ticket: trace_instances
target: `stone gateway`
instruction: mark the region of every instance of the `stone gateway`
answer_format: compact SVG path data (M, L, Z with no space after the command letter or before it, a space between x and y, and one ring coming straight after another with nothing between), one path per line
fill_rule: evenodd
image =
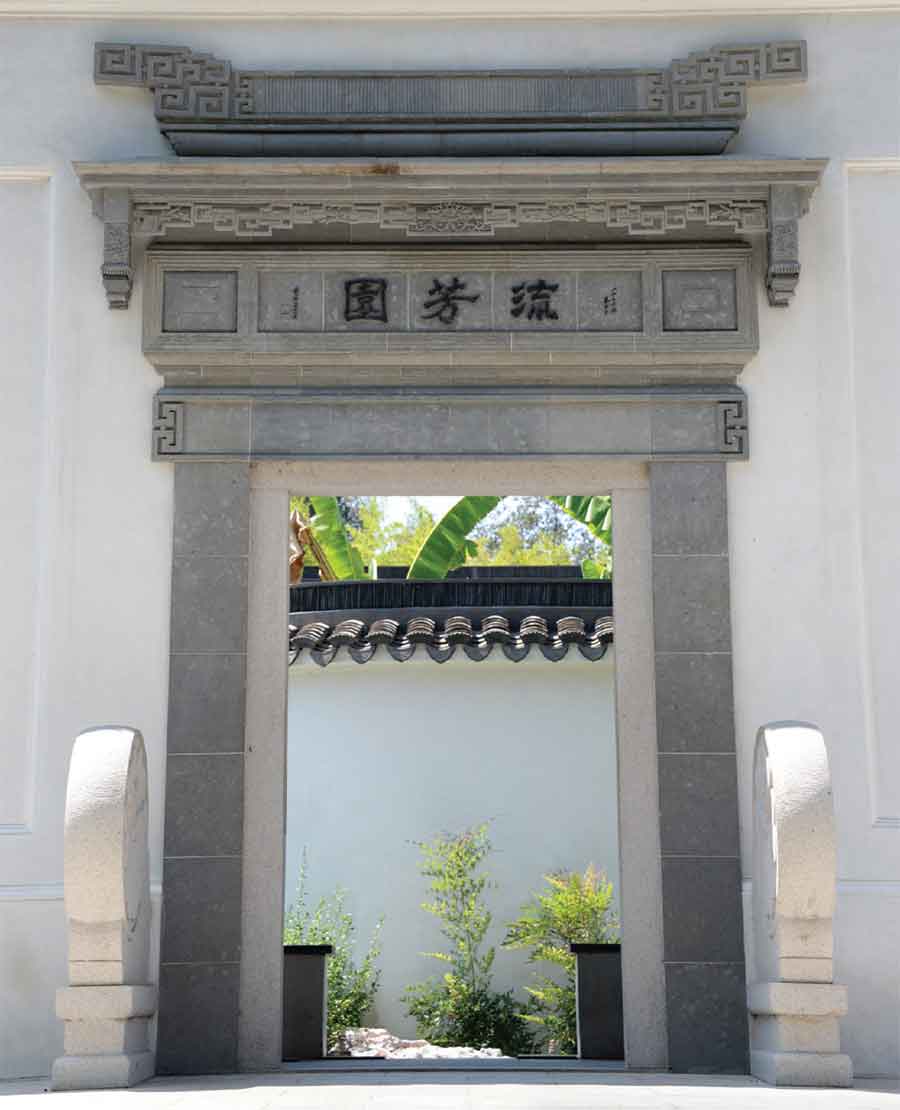
M7 448L0 696L5 726L0 794L0 1077L48 1076L57 1089L128 1086L148 1076L272 1072L284 1067L284 890L306 829L328 824L287 789L289 677L342 693L340 721L319 693L311 733L358 724L369 682L397 735L439 755L453 742L421 699L449 674L480 685L489 710L516 681L526 685L566 775L601 731L562 708L564 677L603 693L603 795L582 772L578 813L603 813L618 897L624 1069L840 1086L900 1075L900 750L893 742L900 705L895 660L900 471L894 423L900 402L896 62L900 0L789 0L764 12L748 0L643 1L460 0L423 18L406 0L178 0L0 0L6 108L0 123L0 286L5 292L3 441ZM425 603L361 599L313 613L290 601L287 531L292 496L559 497L610 497L615 571L604 605ZM350 833L363 842L365 799L383 795L346 748ZM505 797L497 725L483 732L494 762L482 785ZM536 784L543 766L524 743L514 753Z

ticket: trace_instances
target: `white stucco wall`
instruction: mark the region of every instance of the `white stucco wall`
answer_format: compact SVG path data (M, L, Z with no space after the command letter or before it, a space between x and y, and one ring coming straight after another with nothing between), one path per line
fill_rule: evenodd
M61 973L62 814L67 756L79 729L106 721L135 724L143 730L150 758L153 878L159 882L166 691L172 479L170 468L148 462L150 400L158 379L140 354L141 281L129 312L108 312L99 282L102 231L70 169L70 161L165 155L146 92L92 85L92 42L99 40L181 43L251 66L316 67L612 66L665 62L712 44L804 36L809 43L810 83L750 91L750 111L734 153L829 156L831 163L801 229L803 277L790 310L760 306L761 352L742 377L753 411L752 460L729 467L736 709L746 846L753 736L761 721L805 716L824 728L833 766L839 840L838 975L851 989L844 1041L860 1075L900 1072L900 757L894 734L900 714L900 685L893 680L898 597L892 574L900 544L900 465L894 421L899 406L896 242L900 221L900 100L897 96L900 15L791 14L654 21L421 23L260 23L97 21L0 22L0 228L3 234L3 441L8 462L0 479L4 558L0 721L0 996L14 1021L0 1021L0 1075L44 1074L62 1042L51 1008Z
M488 822L493 851L484 866L497 884L485 897L494 918L487 940L496 947L495 988L515 990L521 999L531 974L523 954L499 950L506 928L530 893L543 887L542 874L560 870L583 870L590 863L605 871L618 891L618 829L612 650L603 661L591 663L578 656L553 664L535 656L515 665L504 658L477 663L463 657L438 666L426 657L402 665L388 658L363 665L338 660L324 671L309 661L292 669L289 682L286 868L286 900L292 902L302 851L307 848L309 903L344 886L362 950L382 913L382 979L373 1021L405 1036L416 1032L400 998L408 985L447 970L423 952L447 950L435 919L419 908L429 896L416 843Z

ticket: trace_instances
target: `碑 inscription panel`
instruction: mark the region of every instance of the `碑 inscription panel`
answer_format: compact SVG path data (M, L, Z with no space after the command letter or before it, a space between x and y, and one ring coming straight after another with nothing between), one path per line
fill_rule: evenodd
M236 272L194 271L181 272L173 271L165 274L163 304L163 330L167 332L195 333L216 332L235 332L237 328L237 276Z
M666 331L714 331L737 330L737 305L735 271L722 269L709 271L697 270L690 271L684 270L664 271L662 275L663 297L663 326Z

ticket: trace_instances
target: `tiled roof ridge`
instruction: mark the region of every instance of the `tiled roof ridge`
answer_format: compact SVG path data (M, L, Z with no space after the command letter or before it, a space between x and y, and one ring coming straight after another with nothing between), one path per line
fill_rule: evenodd
M289 625L289 660L291 664L306 650L315 663L323 667L329 665L343 648L356 663L369 662L381 648L395 661L404 662L412 658L421 644L432 660L439 663L449 661L460 647L468 658L479 662L487 659L498 645L506 659L520 663L536 646L546 659L555 662L564 659L572 645L589 661L602 659L613 638L613 620L608 615L591 621L575 615L551 619L535 614L527 615L517 622L496 613L478 621L461 614L448 616L441 621L428 616L414 616L404 622L388 617L378 618L368 625L360 619L348 618L335 623L322 620L312 620L299 626Z

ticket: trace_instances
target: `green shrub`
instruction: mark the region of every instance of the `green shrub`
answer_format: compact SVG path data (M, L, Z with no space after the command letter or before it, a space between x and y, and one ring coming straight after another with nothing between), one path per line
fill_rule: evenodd
M575 982L576 957L568 950L571 943L602 943L619 941L619 925L612 906L613 885L591 865L583 873L565 872L543 876L547 885L524 905L519 917L509 925L504 944L507 948L529 950L529 963L549 962L562 970L562 981L545 974L535 973L535 985L527 988L531 1001L524 1019L542 1028L546 1050L563 1054L574 1053L577 1049Z
M313 908L307 908L306 874L307 866L304 854L298 878L295 899L285 912L283 944L332 944L334 952L327 960L328 1009L327 1036L329 1050L339 1049L345 1030L362 1025L364 1017L374 1003L380 979L380 970L375 966L380 950L379 938L384 918L379 919L365 955L358 966L353 955L355 932L352 915L345 907L347 892L339 887L329 896L321 898Z
M495 948L483 946L492 917L484 902L484 892L493 885L486 874L478 870L491 849L485 823L457 835L446 834L419 846L422 853L421 873L428 879L433 899L421 906L440 920L442 933L449 943L449 952L426 953L449 966L443 977L409 986L404 996L410 1014L416 1021L418 1035L435 1044L444 1046L497 1047L506 1055L517 1055L530 1051L532 1039L511 991L498 993L491 987Z

